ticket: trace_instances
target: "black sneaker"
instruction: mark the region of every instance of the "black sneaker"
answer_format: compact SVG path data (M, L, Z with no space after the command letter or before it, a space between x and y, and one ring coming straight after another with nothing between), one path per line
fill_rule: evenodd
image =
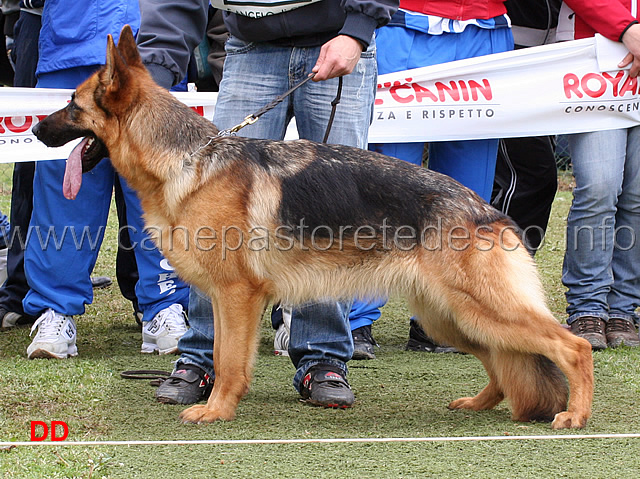
M95 289L103 289L108 287L112 285L112 280L110 277L104 276L93 276L89 279L91 279L92 288Z
M313 367L307 372L303 380L302 388L300 394L305 401L313 405L331 408L347 408L352 406L355 399L348 383L345 378L339 370L328 365L321 364Z
M22 314L10 311L0 307L0 327L3 329L32 325L38 317L31 316L26 314Z
M410 323L409 339L404 349L408 351L413 351L437 353L459 353L460 351L453 347L445 345L438 345L429 337L426 334L416 321L411 320Z
M193 365L180 365L178 369L172 372L169 378L162 382L156 391L155 396L159 402L167 404L193 404L208 398L213 387L214 381L209 375L199 368Z
M354 346L354 351L352 357L355 360L363 360L376 359L374 351L374 347L378 345L372 335L371 329L371 325L363 326L352 331L352 335Z
M570 328L572 333L579 337L587 340L591 345L593 350L602 350L607 348L607 339L605 333L606 322L599 318L592 316L582 316L571 323Z

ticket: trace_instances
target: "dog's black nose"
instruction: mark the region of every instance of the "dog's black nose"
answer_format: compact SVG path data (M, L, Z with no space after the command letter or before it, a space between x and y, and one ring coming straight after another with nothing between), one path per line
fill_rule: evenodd
M32 132L38 139L41 132L41 122L38 122L32 129Z

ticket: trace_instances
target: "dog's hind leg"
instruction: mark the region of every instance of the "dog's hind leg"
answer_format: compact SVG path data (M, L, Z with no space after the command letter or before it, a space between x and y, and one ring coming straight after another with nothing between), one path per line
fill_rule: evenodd
M556 415L552 423L553 429L576 428L581 428L585 426L588 419L591 415L591 409L593 393L593 362L591 345L585 340L574 335L559 325L552 331L548 331L550 337L546 338L542 337L538 339L538 348L541 354L555 363L565 375L569 383L570 397L567 411L561 412Z
M490 380L488 385L474 397L465 397L452 401L448 406L449 409L465 409L477 411L492 409L504 399L505 395L498 382L489 352L476 350L471 353L480 360L485 368Z
M244 283L239 283L217 290L213 299L215 306L214 313L215 340L213 345L214 353L214 365L215 377L213 390L206 405L197 405L184 410L180 415L182 422L204 423L219 420L232 420L235 416L236 409L239 402L249 389L257 345L258 327L266 302L266 296L260 289Z
M493 359L489 350L483 348L477 344L473 344L464 335L448 315L438 312L437 305L429 303L426 298L411 298L410 303L410 308L414 312L419 324L428 336L443 344L450 344L465 352L472 354L481 361L490 379L489 384L479 393L474 397L463 397L451 402L448 406L449 409L467 409L477 411L491 409L501 402L505 396L498 382L494 369Z
M472 321L465 321L465 334L490 350L492 366L499 387L511 403L513 419L518 421L547 420L553 419L552 428L583 428L591 414L591 406L593 391L593 366L590 346L588 342L572 334L557 323L550 313L543 313L532 308L524 308L508 317L494 318L476 310ZM562 411L566 406L568 393L565 381L560 372L566 376L571 392L567 411ZM474 308L468 304L465 309L467 316Z

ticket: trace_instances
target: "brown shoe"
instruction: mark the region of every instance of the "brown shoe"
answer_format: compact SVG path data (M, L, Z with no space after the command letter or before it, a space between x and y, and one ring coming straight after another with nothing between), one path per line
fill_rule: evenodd
M606 337L608 346L614 348L623 344L629 347L636 347L640 346L640 339L634 323L630 321L620 318L610 318L606 325Z
M577 336L586 339L591 345L593 350L607 349L607 338L605 335L605 329L606 323L602 319L591 316L583 316L574 321L570 326L571 332Z

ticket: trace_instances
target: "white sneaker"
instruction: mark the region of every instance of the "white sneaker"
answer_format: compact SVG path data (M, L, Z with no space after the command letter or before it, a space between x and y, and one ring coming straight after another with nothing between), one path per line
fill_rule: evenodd
M173 354L178 352L178 341L184 334L187 330L187 317L181 304L174 304L158 312L152 320L143 322L142 333L143 344L140 352L149 354L157 352L162 355L167 354Z
M289 356L288 349L290 338L290 328L292 311L290 306L281 306L283 313L283 322L276 331L274 341L274 355Z
M37 328L38 330L32 342L27 349L27 354L29 359L40 358L55 358L62 359L73 356L77 356L76 337L76 326L72 316L58 314L52 309L47 309L35 322L31 329L30 336Z

